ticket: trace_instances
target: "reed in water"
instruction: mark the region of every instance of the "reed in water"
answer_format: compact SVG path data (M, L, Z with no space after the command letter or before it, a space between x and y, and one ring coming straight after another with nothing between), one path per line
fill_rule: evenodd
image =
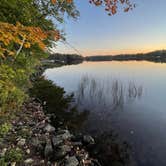
M81 79L77 89L76 94L77 103L80 105L85 105L89 108L98 108L114 110L120 107L123 108L124 104L133 101L137 99L140 99L143 93L143 88L141 85L137 85L134 81L130 81L126 83L123 82L117 79L103 80L98 79L87 75L84 75Z

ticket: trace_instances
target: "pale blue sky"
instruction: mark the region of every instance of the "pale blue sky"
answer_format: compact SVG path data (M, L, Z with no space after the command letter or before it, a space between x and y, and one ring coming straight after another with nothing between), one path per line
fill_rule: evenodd
M85 56L90 55L96 55L115 54L124 53L147 52L152 50L161 49L166 49L166 0L130 0L137 4L137 7L132 11L125 13L120 12L113 16L109 17L102 7L95 7L89 4L88 0L75 0L77 6L80 13L80 18L76 21L71 20L67 20L62 26L67 34L67 41L81 52L81 54ZM74 50L67 46L59 42L55 52L68 53L74 53Z

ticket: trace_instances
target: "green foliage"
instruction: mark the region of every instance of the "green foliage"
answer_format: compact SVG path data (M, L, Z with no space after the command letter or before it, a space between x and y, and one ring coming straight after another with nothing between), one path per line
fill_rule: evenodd
M19 81L26 79L24 74L25 74L23 70L15 70L11 67L7 65L3 64L0 67L0 79L1 77L0 84L0 106L2 109L2 111L5 107L10 105L11 108L17 107L21 105L24 100L26 96L24 93L17 84L19 84Z
M60 1L59 0L57 4L52 4L50 0L3 0L3 3L0 3L0 9L1 7L0 14L0 21L16 24L16 22L19 22L24 25L29 26L36 26L46 30L54 29L53 22L47 18L51 16L60 22L63 22L64 16L64 12L65 14L66 12L69 17L76 18L79 14L75 7L74 3L70 3L70 4L64 1Z
M0 165L3 166L7 166L8 164L5 160L5 158L3 157L1 158L0 159Z
M30 89L30 92L32 96L37 98L41 100L43 102L47 101L45 102L47 103L45 107L48 112L51 113L58 112L60 113L65 110L69 107L69 103L71 102L72 98L73 97L68 95L66 96L65 97L65 93L64 89L53 84L52 81L46 80L42 78L39 78L34 84L32 89Z
M3 123L5 124L0 125L0 137L2 137L8 133L11 128L11 124L7 123Z
M17 149L14 148L10 149L10 150L6 152L5 157L4 157L6 162L19 162L23 160L23 153L21 149L17 148L15 148Z

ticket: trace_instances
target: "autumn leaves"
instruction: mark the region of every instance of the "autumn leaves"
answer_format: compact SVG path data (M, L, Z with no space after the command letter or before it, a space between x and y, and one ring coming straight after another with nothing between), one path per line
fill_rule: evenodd
M17 51L15 48L16 47L28 49L32 46L36 44L38 45L40 49L45 50L46 46L44 41L50 36L52 40L58 40L60 39L60 35L59 31L55 30L50 31L46 32L41 29L42 28L37 27L23 26L22 24L18 23L15 25L7 23L1 22L0 23L0 44L1 42L0 49L0 57L6 58L4 57L9 56L13 56L15 55Z
M123 12L128 12L128 11L133 9L135 6L135 4L133 4L129 1L131 0L89 0L90 3L96 5L94 6L99 6L103 5L105 7L105 11L109 12L108 13L108 15L113 15L117 13L118 7L118 6L122 5L124 6L123 10L125 11Z

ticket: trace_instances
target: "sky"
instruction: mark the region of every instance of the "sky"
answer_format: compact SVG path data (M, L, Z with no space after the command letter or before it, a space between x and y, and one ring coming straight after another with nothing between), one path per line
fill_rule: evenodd
M136 8L128 13L120 12L113 16L108 16L103 7L96 7L90 4L89 5L89 0L75 0L76 6L80 12L80 16L77 21L70 19L66 19L65 23L60 26L65 30L67 42L73 47L77 49L81 55L85 56L102 55L111 55L131 53L140 53L147 52L155 50L166 49L166 0L130 0L136 3ZM60 42L58 42L54 52L65 53L77 53L73 48Z

